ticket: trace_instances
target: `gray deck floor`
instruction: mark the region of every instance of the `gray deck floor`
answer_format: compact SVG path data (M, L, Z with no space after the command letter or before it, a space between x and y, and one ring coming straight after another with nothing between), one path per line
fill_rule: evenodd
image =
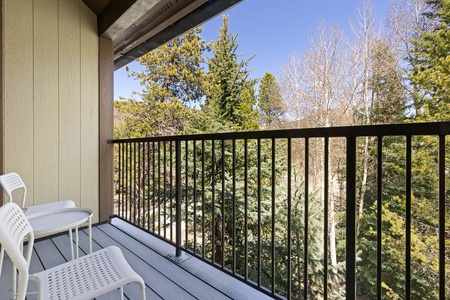
M191 257L177 264L167 258L168 254L174 254L174 247L163 242L143 231L118 219L112 219L111 223L97 225L93 226L93 251L112 245L116 245L121 249L129 263L136 272L140 274L146 283L146 299L270 299L269 297L216 269L209 265ZM67 234L61 234L50 238L46 238L36 241L31 262L30 273L34 273L68 261L71 257L69 245L69 238ZM12 275L10 259L6 257L0 279L0 299L12 299L11 286ZM132 300L139 299L139 289L137 284L130 284L124 288L126 298ZM88 239L87 230L82 230L80 234L80 255L84 255L88 248ZM96 299L119 299L119 293L115 291ZM34 283L30 281L29 292L35 291L36 287ZM36 299L36 295L30 294L26 299Z

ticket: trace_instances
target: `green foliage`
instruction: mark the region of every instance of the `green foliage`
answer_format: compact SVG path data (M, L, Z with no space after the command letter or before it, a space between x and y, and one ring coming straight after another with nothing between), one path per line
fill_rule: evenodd
M438 205L438 139L433 137L416 137L412 140L411 159L412 163L411 196L411 299L436 299L438 295L438 222L439 218ZM445 0L428 1L430 9L427 15L430 23L437 22L437 26L431 30L419 32L419 39L413 41L415 46L414 55L409 56L409 62L413 68L409 78L416 91L413 105L415 113L410 120L415 122L434 121L446 121L450 119L450 100L449 96L450 86L450 1ZM383 298L394 299L405 299L405 280L406 185L406 138L392 137L383 139L383 158L377 158L375 144L371 143L370 158L374 163L379 159L383 159L382 216L382 288ZM362 262L358 269L359 293L371 299L376 297L377 205L377 191L368 189L362 220L358 246L362 254ZM381 96L387 101L375 107L373 119L379 122L389 121L391 111L395 117L393 121L405 121L398 113L404 105L397 91L400 86L397 73L385 73L389 68L383 67L375 78L374 91L380 88ZM379 44L378 58L383 66L390 61L388 49ZM377 176L375 168L370 170L367 186L376 185ZM450 212L446 210L446 220L449 220ZM450 221L446 221L446 229L450 225ZM450 156L445 159L450 162ZM446 291L450 288L447 284Z
M141 100L116 101L115 107L118 111L116 122L116 138L142 137L164 135L171 135L183 130L186 121L192 112L186 108L205 99L204 86L206 79L204 68L205 59L202 54L206 49L206 43L200 38L201 28L190 31L155 50L146 54L139 59L140 64L145 67L142 72L131 71L129 75L139 81L144 88L140 94Z
M237 35L228 32L228 18L223 15L223 27L220 27L218 41L212 42L210 46L214 54L208 61L208 84L206 89L207 99L203 109L220 120L225 124L234 124L239 126L243 130L258 130L259 128L257 121L257 112L254 108L256 101L254 88L255 80L249 79L250 72L247 68L249 61L238 61L238 56L236 53L238 45L237 40Z
M165 135L172 135L183 128L185 120L189 115L189 110L182 106L180 102L175 97L166 102L152 101L147 102L138 101L131 99L127 101L116 101L114 104L115 109L121 113L116 116L115 138L134 138L154 136Z
M450 119L450 13L450 0L433 0L428 2L432 10L428 15L428 18L438 23L437 27L431 31L421 31L418 39L414 41L416 58L410 62L413 67L413 72L409 74L411 82L419 87L420 91L416 96L415 102L417 114L416 121L445 121Z
M404 212L405 206L405 200L394 196L388 203L384 203L382 207L382 278L383 297L391 299L405 298L405 233L406 229ZM414 217L411 226L411 299L438 299L438 290L436 284L438 280L438 258L434 250L438 243L438 238L436 234L436 228L423 223L416 214L420 210L414 209L412 213ZM364 217L364 222L369 229L362 234L360 246L365 254L364 263L358 269L361 277L365 283L362 287L364 293L371 298L376 298L376 241L376 202L373 207ZM420 206L421 200L413 197L412 202ZM390 204L403 209L403 211L392 208ZM423 214L424 207L418 207Z
M373 70L373 76L371 86L374 94L374 98L371 114L372 124L390 124L401 123L404 119L406 103L405 102L405 89L402 83L402 75L396 60L395 54L393 53L392 46L379 40L373 52L372 58Z
M412 141L411 158L412 167L411 172L411 272L411 299L437 299L438 287L438 222L439 218L438 201L438 167L437 138L425 137L414 137ZM390 299L405 298L406 208L406 139L402 137L391 137L383 139L383 154L382 218L382 287L383 297ZM358 267L359 293L371 299L376 297L377 235L377 191L369 190L364 213L361 219L361 229L358 238L358 248L362 253L362 263ZM369 185L376 183L376 175L373 170L369 177ZM371 154L374 160L379 160L376 156L376 147L372 147ZM446 221L450 216L450 212L446 211ZM447 220L446 227L450 225Z
M268 72L267 72L262 79L259 88L258 103L258 107L261 114L260 119L260 123L263 128L278 128L280 124L281 119L285 112L283 102L280 86L277 81L274 75Z
M184 105L202 101L204 96L205 73L204 68L205 59L203 54L206 49L205 41L199 36L203 29L199 28L190 31L160 47L159 48L144 55L137 60L146 68L141 72L131 71L130 75L140 82L144 89L140 95L147 102L157 101L162 102L169 102L172 98L176 98Z

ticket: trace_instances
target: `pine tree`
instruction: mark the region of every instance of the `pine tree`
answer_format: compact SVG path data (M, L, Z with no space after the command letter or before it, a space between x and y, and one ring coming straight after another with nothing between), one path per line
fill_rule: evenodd
M145 68L140 72L130 71L130 76L139 81L144 89L139 94L141 100L128 99L128 101L118 101L115 106L125 118L116 124L116 136L124 138L129 137L140 137L175 134L184 128L185 123L191 113L188 108L204 99L204 87L206 74L204 68L205 60L203 53L206 49L206 44L201 38L200 34L203 29L199 28L188 32L153 51L146 54L139 59L140 64Z
M450 18L450 0L431 0L427 2L431 6L431 10L427 15L431 23L436 21L437 25L432 31L422 31L418 39L414 41L415 47L415 53L417 58L410 62L413 67L413 71L410 75L411 82L419 86L421 91L416 96L416 110L417 112L416 121L442 121L450 119Z
M405 101L406 95L406 91L402 83L402 75L395 56L392 49L392 45L387 41L380 40L376 45L372 56L373 72L373 77L371 85L371 89L373 90L374 97L371 115L371 119L374 124L389 124L402 123L405 118L405 109L406 105Z
M238 61L238 56L236 53L238 46L237 35L228 32L228 18L223 15L223 25L219 30L219 35L218 40L210 45L214 55L208 62L208 66L209 70L208 74L209 84L207 88L207 99L203 109L218 118L224 123L236 125L242 130L258 130L257 117L257 113L254 109L256 102L254 86L256 81L249 78L250 72L247 68L249 61Z
M278 128L280 124L281 119L285 112L284 109L280 86L277 81L274 75L269 72L266 72L262 79L259 87L258 106L261 114L260 123L264 128Z
M412 152L411 238L412 242L411 253L411 299L437 299L438 289L443 288L448 292L448 287L438 287L438 222L439 218L438 203L438 156L438 141L437 137L419 136L412 139ZM413 121L419 122L448 120L450 116L450 103L448 93L450 86L450 47L448 42L450 38L449 24L450 18L450 0L434 0L428 2L429 8L427 15L428 30L419 32L417 39L413 40L415 47L414 55L409 55L408 60L413 69L409 76L415 91ZM405 190L406 158L405 139L401 137L384 138L383 162L382 243L382 277L383 297L390 299L405 298L405 219L406 201ZM376 251L376 202L372 201L367 207L367 211L362 220L361 242L360 244L364 266L360 271L361 279L361 293L369 297L375 297ZM387 93L392 101L397 102L395 93ZM371 180L375 183L376 175L372 173ZM376 199L376 194L371 194L369 198ZM446 211L446 221L450 212ZM387 112L388 108L382 109Z

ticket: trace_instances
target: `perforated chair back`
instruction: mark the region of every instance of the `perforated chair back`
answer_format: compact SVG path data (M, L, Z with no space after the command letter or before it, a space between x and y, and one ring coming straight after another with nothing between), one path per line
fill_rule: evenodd
M0 184L7 195L9 200L9 202L13 202L13 192L21 189L23 190L22 203L22 209L24 209L26 216L42 212L48 211L52 211L67 208L71 208L75 207L75 203L71 200L66 200L43 204L33 206L25 207L25 204L27 192L25 184L19 175L19 174L12 172L0 176ZM4 248L0 247L0 275L1 277L4 255Z
M12 202L13 198L13 195L12 195L14 191L19 189L23 189L22 206L23 209L25 207L26 193L26 187L20 176L16 173L15 172L11 172L0 176L0 183L3 188L9 199L9 202Z
M29 216L30 215L43 212L75 207L75 203L71 200L65 200L53 202L49 203L25 207L27 191L25 184L19 175L19 174L12 172L0 176L0 184L9 198L9 202L13 202L13 192L23 188L22 207L25 211L25 215Z
M0 242L3 251L4 249L9 256L13 264L14 268L18 270L18 276L17 299L25 299L28 282L29 270L29 265L34 242L34 237L33 230L28 220L20 207L17 204L9 202L0 207ZM25 255L23 253L23 242L25 237L28 237L28 246ZM13 293L15 293L15 286L16 272L13 272Z
M114 245L38 273L29 275L29 267L34 241L33 230L26 216L17 204L10 202L0 207L0 243L10 258L14 266L13 279L13 292L15 296L16 278L17 273L17 297L12 299L25 300L28 283L29 279L36 281L38 288L38 299L61 300L85 300L95 298L116 289L120 289L121 299L123 299L123 286L135 282L140 286L141 300L145 300L145 282L129 265L119 248ZM23 255L23 242L25 237L28 237L28 245L25 255Z

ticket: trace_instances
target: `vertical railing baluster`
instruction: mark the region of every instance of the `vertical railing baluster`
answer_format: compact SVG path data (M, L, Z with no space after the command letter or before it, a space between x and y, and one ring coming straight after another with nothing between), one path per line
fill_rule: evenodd
M163 223L164 231L163 229L164 239L168 238L167 237L167 228L166 224L167 216L166 202L167 196L167 187L166 189L167 181L167 157L166 152L167 154L167 148L166 141L164 141L163 144L163 202L163 212L164 216L163 219Z
M123 219L124 217L124 208L126 201L125 202L126 192L126 186L125 173L126 175L125 162L126 157L125 150L126 145L125 143L121 143L120 145L121 147L122 159L121 164L122 168L121 175L121 193L122 197L121 200L121 205L119 209L120 214L119 214Z
M197 151L196 146L196 142L195 140L191 143L193 143L193 222L194 242L194 248L193 250L196 255L197 253L197 202L197 157L196 153Z
M275 168L276 160L275 161L276 153L276 140L272 138L272 160L271 165L272 163L271 177L272 181L271 194L272 202L271 217L272 221L271 228L271 290L272 294L275 294L275 285L276 281L275 270L275 246L276 248L275 239L275 222L276 224L275 218L276 214L275 210L276 206L276 166Z
M292 201L292 181L291 183L292 177L292 142L291 138L288 138L288 142L287 151L288 159L287 166L288 164L287 185L287 263L287 287L286 289L287 299L291 299L292 295L291 293L292 289L292 280L291 259L291 251L292 253L291 244L292 244L291 237L291 219L292 209L291 205Z
M222 188L221 195L221 247L222 257L221 261L222 269L225 265L225 140L221 139L221 169L222 185L221 190Z
M304 154L305 160L305 185L304 189L305 193L304 214L304 255L303 262L304 260L303 277L303 295L304 299L308 299L308 261L309 253L308 249L309 235L309 193L309 140L308 136L305 140L305 150Z
M248 280L248 141L246 138L244 141L244 276L245 280Z
M169 145L170 151L170 156L169 161L170 159L169 166L169 176L170 188L169 192L170 196L170 221L172 225L173 219L173 149L174 151L173 141L170 141ZM170 229L170 241L173 242L173 226L171 226Z
M152 144L152 189L153 193L152 198L152 208L153 212L152 217L152 226L153 226L152 230L155 234L156 226L156 152L155 141L153 141Z
M129 152L128 157L128 164L127 168L128 176L127 175L128 188L127 207L126 213L127 217L127 220L131 222L132 202L132 195L133 193L132 186L133 188L132 179L133 170L132 165L133 165L132 160L132 152L133 154L132 147L133 143L130 143L128 149Z
M137 167L136 148L136 142L134 142L133 145L133 149L132 154L133 152L132 171L133 176L132 179L132 201L133 205L132 214L132 221L135 225L136 223L136 204L137 200L136 187L136 179L137 173L136 171Z
M444 300L446 293L445 289L446 287L446 275L445 266L446 268L445 259L446 259L445 254L446 248L445 244L446 238L445 232L446 220L445 215L446 211L446 205L445 201L446 191L445 183L446 177L446 167L445 163L446 155L446 146L445 135L440 135L439 138L439 299Z
M206 140L202 139L201 148L202 146L202 257L204 260L205 256L205 141Z
M406 142L406 211L405 226L406 230L405 234L406 238L405 245L406 250L405 261L406 265L405 276L405 295L406 299L410 299L411 285L410 286L411 272L411 194L412 164L411 156L412 154L412 137L408 134Z
M124 218L129 221L128 216L128 212L130 209L130 184L129 180L130 168L129 164L130 158L130 149L131 145L130 143L126 143L125 145L126 149L125 166L125 188L126 192L124 202L124 210L122 216Z
M378 158L377 165L377 300L382 298L382 238L382 189L383 160L383 137L378 135L378 145L377 154Z
M127 148L128 155L127 156L127 163L126 161L127 167L127 174L126 178L127 184L127 201L125 214L126 216L126 220L130 221L131 223L131 208L132 202L131 204L132 185L131 181L132 171L132 143L128 143Z
M346 300L354 300L356 297L356 137L347 137L346 170L346 189L347 187L346 196Z
M151 216L150 197L150 188L151 190L150 183L150 173L151 168L150 167L151 163L150 156L150 142L148 142L146 143L147 153L147 159L146 157L147 163L147 174L146 178L147 178L146 182L147 188L147 222L146 229L149 230L150 230L150 224L151 220L150 216Z
M130 152L129 157L129 167L128 165L129 171L129 185L128 206L129 206L127 211L128 213L128 221L133 222L132 218L133 218L134 193L133 189L134 185L133 186L134 170L134 164L133 160L134 148L134 143L130 143L129 152Z
M146 187L145 183L145 179L146 163L145 164L146 153L145 142L141 142L142 154L142 158L141 156L142 161L141 172L141 176L142 176L140 180L142 193L141 194L141 205L142 209L141 216L142 214L141 227L145 229L146 222L147 220L145 214L146 209L145 202L145 191L146 191L145 187Z
M329 196L329 181L330 183L329 176L329 138L325 136L324 147L324 234L323 238L324 242L324 293L323 298L328 300L328 233L329 223L328 225L329 219L328 217L329 213L328 204Z
M137 163L137 167L138 171L136 172L137 174L136 188L137 190L136 196L137 200L136 202L137 206L137 225L141 227L141 200L142 202L141 195L141 187L142 189L141 182L142 171L141 164L141 143L137 143L137 159L138 159Z
M181 229L181 192L182 194L181 185L181 141L177 140L176 143L176 153L175 157L176 163L176 257L180 257L182 253L181 252L181 234L182 236Z
M139 210L139 184L138 186L139 178L139 155L138 151L139 147L139 143L135 141L133 150L134 154L134 160L133 164L134 168L134 180L133 184L134 190L133 194L134 200L134 211L133 213L134 219L133 223L139 225L139 214L138 216Z
M232 267L232 271L235 275L236 271L236 141L234 138L232 141L232 176L233 180L232 185L232 219L232 260L233 262Z
M158 236L162 235L161 234L161 141L158 141L158 145L157 164L157 182L158 180L157 187L157 200L158 208L157 206L158 216Z
M257 191L257 281L258 287L261 287L261 140L259 137L257 140L257 186L258 184Z
M211 140L212 146L212 160L211 164L212 184L211 207L212 213L212 243L212 263L215 264L216 253L214 252L216 251L215 246L215 238L216 240L215 229L216 224L215 221L215 164L215 140Z
M185 178L185 188L184 186L185 192L185 197L184 202L185 200L185 245L184 243L186 250L188 247L188 243L189 223L189 199L188 190L189 178L188 174L189 174L188 168L188 164L189 156L188 157L189 151L189 147L188 140L186 140L185 143L185 165L184 163L185 170L184 174Z
M117 215L119 216L122 214L120 213L121 209L123 192L123 183L122 178L123 174L122 161L123 156L122 155L122 149L123 143L122 145L121 143L117 145L118 157L118 187L117 189L118 193L117 198L118 196L117 209Z

